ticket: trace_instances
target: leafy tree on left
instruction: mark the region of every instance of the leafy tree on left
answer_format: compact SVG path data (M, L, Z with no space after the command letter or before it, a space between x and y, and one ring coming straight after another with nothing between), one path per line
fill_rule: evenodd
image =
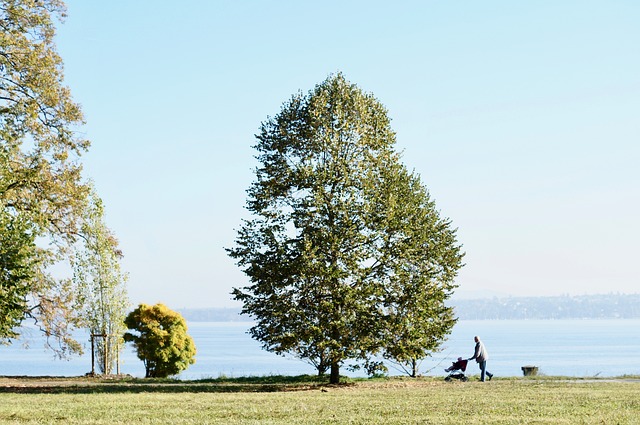
M29 283L33 276L33 270L36 265L37 259L33 233L29 232L28 226L17 218L1 213L0 218L0 313L0 340L4 341L9 338L17 336L15 329L21 322L24 316L24 312L27 307L26 298L29 292Z
M89 142L79 137L76 130L84 122L81 110L73 100L63 80L63 64L54 44L55 21L65 17L65 4L58 0L0 0L0 229L3 248L0 281L1 292L0 337L11 337L17 324L27 317L33 317L48 338L57 343L54 348L61 356L81 349L71 336L71 330L79 317L71 310L72 286L68 279L54 278L49 271L52 265L68 259L75 239L79 232L78 222L87 203L88 187L82 180L80 158L88 148Z

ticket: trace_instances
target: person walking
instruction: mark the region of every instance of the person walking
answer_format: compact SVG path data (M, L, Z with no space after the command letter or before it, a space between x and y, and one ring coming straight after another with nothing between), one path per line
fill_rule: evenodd
M474 338L475 343L475 347L473 356L467 360L471 361L475 359L478 364L481 371L480 381L485 382L485 374L490 381L494 374L492 374L486 370L486 366L488 358L488 352L485 347L483 343L477 335Z

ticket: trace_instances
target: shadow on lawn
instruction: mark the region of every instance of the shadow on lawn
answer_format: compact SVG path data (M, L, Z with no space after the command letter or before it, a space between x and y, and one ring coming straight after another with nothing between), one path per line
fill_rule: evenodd
M332 386L324 379L308 375L299 376L276 376L208 379L193 381L183 381L171 379L142 379L130 378L114 379L92 378L16 377L5 377L0 380L0 393L47 394L80 394L131 393L219 393L280 392L316 390ZM353 384L345 383L340 386Z

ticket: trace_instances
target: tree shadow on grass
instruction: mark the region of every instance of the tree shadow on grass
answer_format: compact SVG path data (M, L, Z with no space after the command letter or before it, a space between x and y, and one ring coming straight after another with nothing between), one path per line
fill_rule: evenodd
M299 376L276 376L208 379L189 381L184 381L172 379L138 379L134 378L116 379L83 378L21 377L6 377L0 380L0 393L41 394L105 394L112 393L116 394L129 393L252 393L301 391L320 390L333 385L328 384L328 380L308 375ZM351 383L344 383L339 386L354 385Z

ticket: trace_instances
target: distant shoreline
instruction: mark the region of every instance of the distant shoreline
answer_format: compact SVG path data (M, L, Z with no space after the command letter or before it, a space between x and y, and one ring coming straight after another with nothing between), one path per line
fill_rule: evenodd
M640 319L640 294L600 294L596 295L533 297L503 297L451 300L448 304L454 306L458 318L462 320L513 320L556 319ZM178 310L188 322L248 322L252 321L250 317L240 314L241 308L183 308Z
M465 300L455 300L450 303L455 306L457 316L461 319L468 320L497 320L556 319L636 319L640 318L640 294L599 294L593 295L534 297L515 297Z

